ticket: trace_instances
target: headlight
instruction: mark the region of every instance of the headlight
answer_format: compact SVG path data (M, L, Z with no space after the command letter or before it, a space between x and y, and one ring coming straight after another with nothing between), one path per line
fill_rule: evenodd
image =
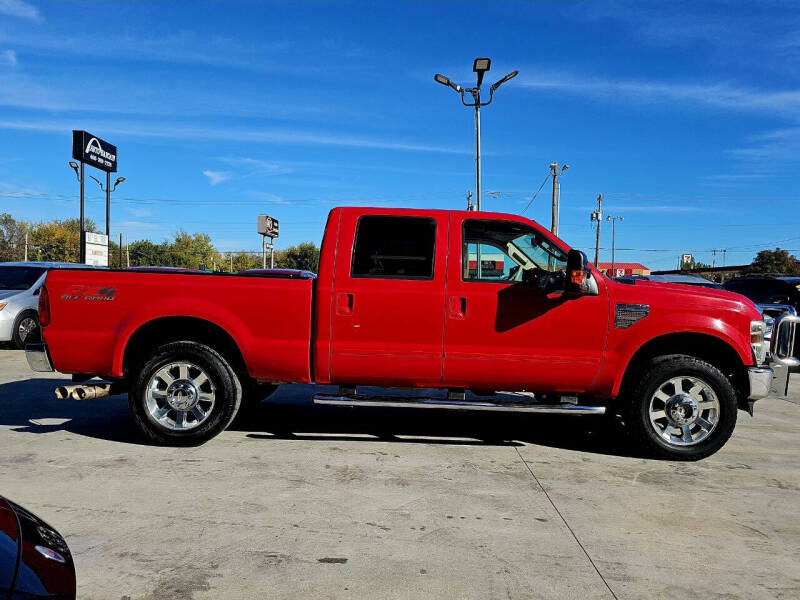
M750 344L754 354L757 364L761 364L765 362L768 348L768 346L765 340L766 332L766 323L762 320L751 321L750 330Z
M2 310L7 304L7 303L0 302L0 310Z

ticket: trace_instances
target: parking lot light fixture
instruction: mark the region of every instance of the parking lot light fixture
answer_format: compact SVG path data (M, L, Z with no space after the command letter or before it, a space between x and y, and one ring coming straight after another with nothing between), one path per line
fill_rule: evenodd
M480 107L489 105L492 101L494 93L500 85L513 78L518 74L517 70L513 71L505 76L490 87L488 101L482 103L480 94L481 86L485 73L490 70L491 58L476 58L473 63L473 72L477 73L477 85L473 88L463 88L444 75L436 73L433 79L438 83L450 87L461 95L461 101L464 106L475 108L475 156L476 174L475 207L479 212L481 209L481 144L480 121ZM466 101L466 94L471 94L472 102Z
M80 182L79 166L77 162L73 161L69 161L68 165L73 169L76 175L76 177Z

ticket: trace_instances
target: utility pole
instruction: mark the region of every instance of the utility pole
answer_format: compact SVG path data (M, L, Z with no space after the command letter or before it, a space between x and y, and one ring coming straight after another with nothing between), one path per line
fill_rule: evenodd
M712 267L713 269L716 265L716 255L717 251L718 250L714 249L712 251Z
M474 207L472 203L472 191L468 189L467 196L467 210L469 211L473 211Z
M516 70L506 75L490 87L489 100L481 103L481 87L485 73L490 70L491 58L475 58L473 65L473 70L477 75L477 87L464 89L444 75L435 74L434 78L436 82L449 87L461 95L461 101L464 106L475 108L475 152L476 186L475 194L476 200L476 210L481 211L481 143L480 108L488 105L492 102L494 93L498 87L519 74ZM465 99L465 93L472 95L473 103L468 103Z
M610 275L611 279L615 277L615 226L617 221L623 221L624 217L620 216L616 216L608 215L605 220L612 222L612 257Z
M550 168L553 180L552 185L552 209L551 232L557 236L559 232L560 204L560 185L558 182L558 177L564 173L570 166L566 164L562 165L560 173L558 162L550 163Z
M262 236L262 268L266 270L266 250L267 246L266 241L266 236Z
M24 252L24 262L28 262L28 232L25 233Z
M128 237L126 234L125 238L126 256L126 260L127 266L129 269L130 265L130 261L129 244Z
M118 266L121 270L122 269L123 261L123 237L121 232L119 235L119 259Z
M603 217L602 212L602 194L599 194L597 199L598 203L597 211L591 213L590 220L597 223L596 236L596 242L594 262L596 268L599 263L599 253L600 235L601 225Z

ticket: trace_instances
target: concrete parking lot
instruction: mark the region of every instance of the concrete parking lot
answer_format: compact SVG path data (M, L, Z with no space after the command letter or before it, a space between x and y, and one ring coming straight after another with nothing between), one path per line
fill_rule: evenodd
M51 390L66 377L30 373L21 352L0 349L0 493L33 510L63 533L75 554L80 599L337 598L798 598L800 589L800 379L793 384L789 400L769 399L758 402L754 420L742 413L732 440L716 455L698 463L674 463L639 458L604 418L563 419L426 411L323 409L311 405L311 386L288 386L262 406L256 418L197 448L160 448L144 444L131 425L124 396L79 403L55 400Z

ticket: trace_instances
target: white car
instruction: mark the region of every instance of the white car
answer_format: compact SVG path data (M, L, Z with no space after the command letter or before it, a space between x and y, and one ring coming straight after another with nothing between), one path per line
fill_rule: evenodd
M56 268L96 268L82 264L51 262L1 262L0 267L0 343L11 342L19 348L24 348L26 343L37 341L40 335L38 316L38 296L48 270Z

